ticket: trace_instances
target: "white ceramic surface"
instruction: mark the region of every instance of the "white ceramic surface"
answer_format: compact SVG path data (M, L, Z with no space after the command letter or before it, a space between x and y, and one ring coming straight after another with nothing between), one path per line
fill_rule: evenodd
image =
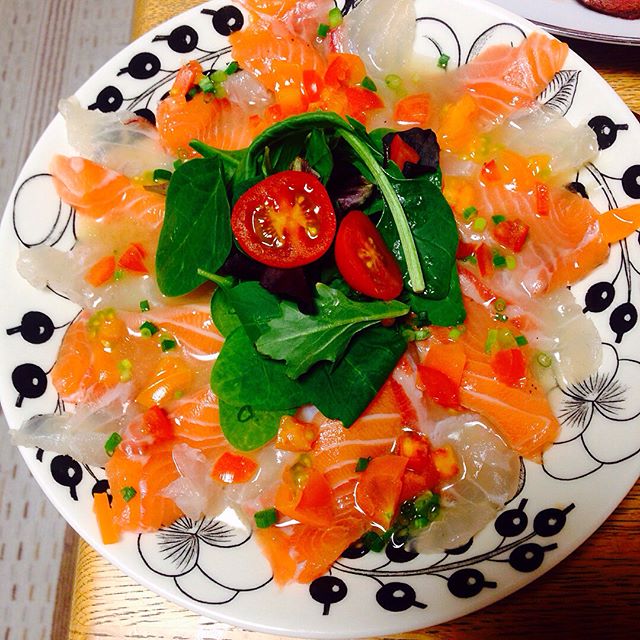
M495 3L524 17L555 34L593 41L598 41L630 45L640 46L640 19L629 20L600 13L589 9L576 0L494 0Z
M498 519L465 546L440 555L420 556L391 550L341 558L329 574L308 585L294 585L280 591L270 579L270 570L249 535L239 532L226 537L226 524L209 520L194 522L184 518L158 534L127 535L118 545L102 546L91 509L91 491L106 491L103 472L54 453L22 451L34 477L69 523L96 549L138 581L179 604L219 620L272 633L326 638L378 636L436 624L469 613L509 594L548 570L584 541L602 523L628 491L640 474L640 395L631 391L640 374L637 307L640 302L640 249L637 234L612 249L609 262L572 290L590 312L605 344L605 358L599 373L581 385L553 392L553 401L563 427L559 441L544 456L544 465L524 463L519 492ZM57 411L60 401L47 378L65 329L78 310L53 291L35 291L16 274L15 264L19 249L42 242L66 251L73 245L73 211L58 201L46 169L53 153L70 152L60 116L46 131L26 164L11 197L0 232L3 304L0 308L0 398L10 424L14 427L33 414ZM197 56L206 67L227 64L230 50L223 34L243 26L242 12L227 1L214 0L164 24L118 54L81 88L77 95L85 106L104 109L151 109L170 85L181 62ZM605 82L573 53L542 99L574 122L589 122L596 132L602 151L596 162L585 167L577 177L600 209L640 201L640 125ZM493 41L519 43L533 25L481 0L417 0L418 32L416 44L421 50L451 54L450 65L463 63Z

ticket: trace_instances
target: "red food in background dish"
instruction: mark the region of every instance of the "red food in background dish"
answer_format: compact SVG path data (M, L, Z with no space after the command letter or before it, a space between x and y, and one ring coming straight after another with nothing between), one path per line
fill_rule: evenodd
M599 12L627 19L640 19L640 0L580 0L581 3L589 8Z

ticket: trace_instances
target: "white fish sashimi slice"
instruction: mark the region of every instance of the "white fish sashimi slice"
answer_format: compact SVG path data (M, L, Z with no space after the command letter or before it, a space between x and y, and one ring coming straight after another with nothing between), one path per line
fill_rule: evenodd
M37 415L29 419L17 430L11 432L12 441L16 446L37 447L60 454L69 455L79 462L95 466L104 466L109 459L105 450L105 442L113 432L122 433L137 411L129 401L129 391L126 385L119 385L106 393L97 403L81 405L72 413Z
M124 310L134 310L139 309L140 300L148 300L152 306L166 304L166 300L159 290L154 278L148 275L141 275L126 277L119 281L112 281L95 289L85 281L83 276L93 263L102 256L85 247L77 247L70 252L63 252L47 246L38 246L22 251L18 257L17 268L21 276L33 286L40 289L49 287L57 293L66 297L83 308L94 309L113 307Z
M410 547L421 553L433 553L460 546L465 543L492 520L496 514L515 493L518 486L520 465L518 455L510 449L498 434L475 415L467 414L444 419L437 425L430 437L435 446L451 445L457 455L461 468L459 474L448 486L444 487L441 496L441 512L439 518L409 542Z
M88 110L82 107L75 97L59 102L59 110L65 119L69 144L82 156L129 177L135 177L158 168L171 168L173 160L164 150L160 142L157 130L151 123L134 113L124 111L113 113L105 113L95 110Z

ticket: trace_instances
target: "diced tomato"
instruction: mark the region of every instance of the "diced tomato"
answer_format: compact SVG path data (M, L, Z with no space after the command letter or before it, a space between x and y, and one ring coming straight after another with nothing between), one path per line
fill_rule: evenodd
M481 276L491 276L494 270L493 261L493 255L489 247L483 243L478 248L475 253L477 263Z
M353 86L345 89L345 93L348 105L347 114L366 125L366 120L369 113L374 110L380 109L385 105L377 93L360 86Z
M429 367L423 365L419 365L418 369L421 381L424 387L425 394L435 402L440 405L447 408L458 408L460 403L459 394L459 385L446 375L437 369Z
M229 452L224 452L215 462L212 469L211 475L213 479L226 484L241 483L247 482L253 478L258 468L257 462L248 457L240 454L236 454Z
M376 523L386 529L390 526L398 507L402 490L402 481L408 462L408 458L399 455L389 454L372 459L360 476L355 492L356 501L360 509Z
M403 286L402 274L394 256L386 245L383 238L369 218L362 211L351 211L342 221L338 230L335 245L335 258L338 269L348 284L359 292L377 299L390 300L396 297L401 293Z
M301 452L310 451L314 443L318 436L318 427L314 424L301 421L291 416L285 415L280 419L279 428L277 434L275 447L281 450Z
M303 462L298 462L284 472L282 481L277 490L275 500L275 507L279 512L304 524L317 527L328 526L333 521L335 513L333 492L329 483L324 474Z
M410 95L399 100L394 107L393 119L401 126L412 126L425 127L428 125L431 112L431 100L429 94L423 93L419 93Z
M458 247L456 253L456 258L460 260L468 257L474 254L480 246L472 243L467 243L459 240Z
M168 440L173 437L173 425L165 410L155 404L145 411L140 422L135 430L134 436L136 440L149 439L149 444ZM129 429L134 430L133 423Z
M389 149L389 157L403 172L406 162L413 163L418 163L420 159L418 152L401 138L400 134L395 134L392 139Z
M522 350L518 348L503 349L496 352L493 356L491 362L492 367L497 378L502 382L510 386L517 387L521 386L526 378L526 362Z
M432 451L433 461L441 479L445 480L449 480L459 473L459 467L457 459L452 447L449 445L444 445L446 446L437 448Z
M327 190L313 174L300 171L283 171L267 177L243 193L234 206L231 217L232 230L240 246L250 257L269 266L284 268L298 267L314 261L320 257L329 249L335 236L336 218Z
M354 54L346 53L330 53L328 59L329 63L324 78L325 83L330 86L337 88L342 87L350 87L360 83L366 77L366 69L364 64L360 57Z
M96 287L104 284L113 278L116 266L116 261L114 256L105 256L91 266L84 276L85 281L92 286Z
M309 69L305 69L302 73L304 94L308 102L315 102L319 100L323 86L323 79L317 71Z
M498 223L493 229L493 235L499 243L517 253L521 251L528 235L529 230L529 226L518 218L513 220L505 220Z
M535 188L536 200L536 207L538 215L543 216L549 215L550 207L550 198L549 189L547 185L540 182L536 182Z
M397 447L397 454L408 458L407 469L420 475L424 480L424 489L432 488L439 482L439 475L433 460L432 449L431 445L427 437L422 434L411 431L406 431L398 438Z
M140 273L148 273L148 269L144 263L144 259L146 256L146 252L140 243L131 243L125 250L118 261L118 266L133 272Z

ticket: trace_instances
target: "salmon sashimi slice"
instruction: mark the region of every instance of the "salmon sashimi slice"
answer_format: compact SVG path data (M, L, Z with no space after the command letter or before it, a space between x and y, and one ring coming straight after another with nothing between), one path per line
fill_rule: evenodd
M79 214L95 219L109 221L120 219L131 219L153 228L159 227L162 223L164 215L165 199L162 195L148 191L125 176L83 158L57 155L53 159L50 168L57 193L63 201L75 208Z
M464 332L457 340L464 348L466 360L459 391L460 404L464 408L486 417L505 439L511 448L524 457L535 458L552 443L559 429L559 424L552 410L544 391L538 384L529 365L526 369L525 377L520 385L513 386L499 380L492 365L492 350L487 348L489 331L508 332L513 336L520 335L520 330L509 321L503 322L494 318L489 307L465 298L465 309L467 313ZM433 341L449 342L448 329L432 326L432 336L416 345L423 361ZM520 347L527 363L533 359L533 349L527 345Z
M495 269L481 277L486 286L499 296L515 302L542 295L578 281L604 262L608 256L609 246L599 229L599 213L590 201L563 188L549 187L548 211L543 215L538 214L536 191L520 191L509 189L506 185L491 184L475 188L473 202L479 214L489 222L483 232L478 232L473 223L463 219L460 211L456 210L462 240L474 244L481 242L496 248L503 254L513 252L507 247L501 247L495 237L495 226L490 219L495 215L502 215L508 220L519 220L528 227L528 235L520 251L514 254L516 266L512 269Z
M277 527L277 531L258 532L258 538L272 564L275 578L280 584L292 579L305 583L310 582L326 572L347 547L362 536L372 525L370 520L356 505L354 492L358 479L356 464L360 458L375 457L390 453L403 429L415 422L415 414L400 385L391 378L383 386L362 416L347 430L340 421L328 419L314 408L311 416L307 407L299 416L319 427L319 436L310 453L313 467L324 474L332 488L335 505L335 518L328 527L319 527L298 523Z
M281 22L256 22L245 29L235 32L228 37L232 47L232 55L242 68L254 74L266 89L273 91L280 87L284 88L288 78L285 72L290 73L290 63L302 70L313 71L324 74L325 62L321 54L309 43L289 30ZM279 67L284 70L279 72Z
M539 95L562 67L570 50L567 45L538 32L530 34L517 48L506 45L498 45L487 48L468 64L461 68L458 76L466 91L473 97L477 111L477 127L481 129L497 122L505 116L524 106Z
M123 530L138 531L152 531L171 523L184 514L175 501L180 502L180 495L173 499L169 497L168 486L182 478L183 473L189 474L189 470L182 469L177 462L176 447L186 445L203 456L209 469L220 455L232 449L225 439L219 424L218 400L206 386L190 396L183 398L168 415L173 426L173 436L169 439L149 443L135 436L138 418L123 435L123 440L105 467L113 498L112 508L115 520ZM202 493L220 493L220 490L207 475L197 479ZM121 491L130 486L136 492L133 498L127 501Z
M203 361L212 360L222 347L223 339L214 326L207 306L196 304L176 307L155 308L145 313L119 312L109 309L91 313L85 310L72 323L64 337L57 360L52 370L52 381L62 400L70 403L93 402L109 389L119 385L126 387L126 396L130 399L137 398L141 405L161 404L165 406L172 403L174 398L202 384L207 378L207 371L202 366ZM150 322L156 332L152 335L143 335L143 322Z

